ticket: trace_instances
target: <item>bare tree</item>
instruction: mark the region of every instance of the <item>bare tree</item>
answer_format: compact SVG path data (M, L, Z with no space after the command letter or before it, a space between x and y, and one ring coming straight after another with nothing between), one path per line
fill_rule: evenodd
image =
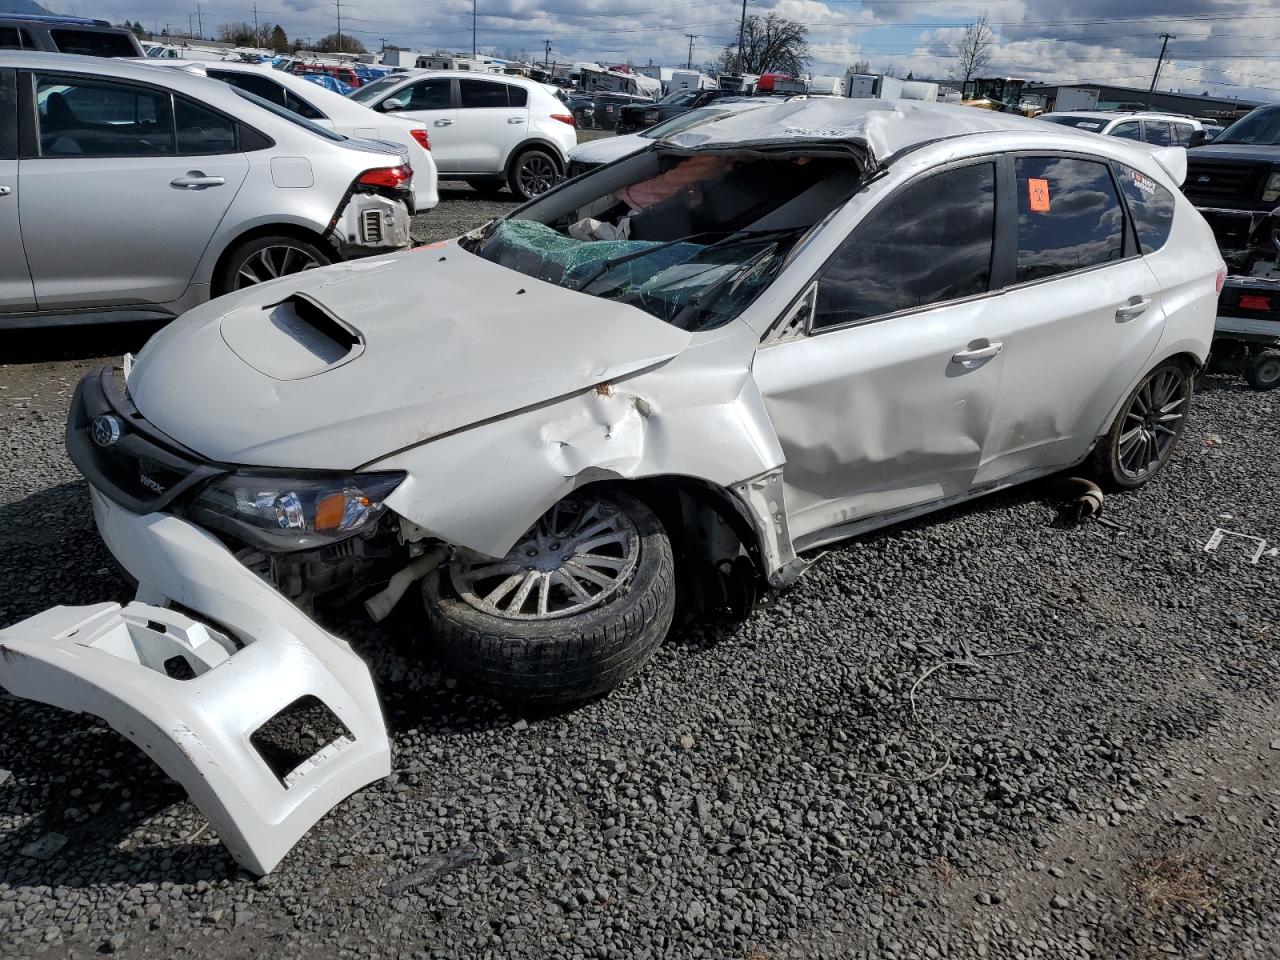
M871 65L869 60L863 59L859 59L852 64L846 71L846 75L863 75L870 74L871 70Z
M983 74L990 62L995 42L995 36L991 29L987 15L983 13L968 23L961 38L956 45L957 66L951 75L963 83Z
M238 23L226 23L219 26L218 33L218 40L224 42L231 43L241 46L252 46L256 45L253 25L245 22Z
M771 12L763 17L752 15L746 19L740 68L744 73L761 74L768 72L779 72L800 76L811 59L807 40L808 28L802 24ZM712 75L732 73L739 68L739 54L737 43L725 46L716 59L706 64L704 69Z

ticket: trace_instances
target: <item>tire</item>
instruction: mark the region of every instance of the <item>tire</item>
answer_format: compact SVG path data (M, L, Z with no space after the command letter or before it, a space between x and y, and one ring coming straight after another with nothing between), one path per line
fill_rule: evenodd
M499 194L507 187L507 182L500 180L468 180L467 183L473 190L485 196L493 196Z
M1247 382L1256 390L1270 390L1280 386L1280 350L1263 350L1250 359L1246 375Z
M1186 365L1178 360L1169 360L1160 364L1146 375L1126 400L1108 434L1096 445L1092 458L1092 466L1101 483L1113 489L1134 489L1151 480L1168 462L1184 430L1193 392L1192 376Z
M581 701L602 694L641 669L665 638L673 618L675 599L674 562L670 540L654 513L642 502L620 492L581 492L552 508L500 564L478 560L469 572L492 565L495 580L508 574L511 563L519 563L544 529L568 531L565 541L540 541L573 549L570 559L583 555L568 542L575 522L586 522L585 533L611 515L635 550L627 575L617 577L612 588L600 592L597 604L562 616L513 618L481 609L480 585L488 578L475 579L476 588L468 589L467 559L456 557L423 582L423 596L430 626L442 657L463 677L502 698L547 704ZM518 604L519 586L496 602ZM530 603L536 604L538 587L529 591ZM546 579L563 578L559 566ZM589 545L600 538L594 535L586 550L610 549ZM554 588L562 599L569 593L562 588ZM517 573L523 576L532 571L523 566ZM583 520L573 520L575 509Z
M547 191L559 181L562 175L559 164L548 151L538 148L529 148L520 153L511 166L508 178L510 189L522 200L527 201Z
M269 235L255 238L238 245L228 254L223 268L215 282L215 295L220 295L255 285L260 282L331 264L336 260L335 252L312 242L288 235Z

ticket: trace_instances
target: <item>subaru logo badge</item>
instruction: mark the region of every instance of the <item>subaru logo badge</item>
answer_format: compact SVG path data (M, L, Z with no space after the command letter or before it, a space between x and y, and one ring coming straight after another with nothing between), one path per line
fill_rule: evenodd
M97 417L91 423L90 431L94 443L100 447L107 447L116 443L120 439L122 423L116 416L105 414Z

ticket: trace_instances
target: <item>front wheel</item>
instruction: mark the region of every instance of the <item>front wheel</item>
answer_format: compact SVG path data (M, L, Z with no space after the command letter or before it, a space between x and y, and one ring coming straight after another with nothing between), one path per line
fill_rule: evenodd
M1171 359L1159 365L1141 381L1126 401L1108 434L1099 442L1094 454L1094 465L1102 481L1114 487L1130 489L1143 485L1157 474L1168 461L1184 429L1192 396L1192 379L1186 365Z
M553 157L545 151L538 149L528 149L520 155L511 169L509 179L511 189L523 200L529 200L550 190L560 179L559 167Z
M258 237L241 244L231 251L223 269L215 284L215 293L219 295L246 288L270 280L334 263L334 255L313 243L290 235Z
M673 555L670 542L658 519L646 505L623 493L582 491L557 504L500 560L459 553L438 573L424 580L423 591L428 619L443 658L466 677L500 696L541 703L574 702L604 693L641 668L661 643L671 625L675 600Z

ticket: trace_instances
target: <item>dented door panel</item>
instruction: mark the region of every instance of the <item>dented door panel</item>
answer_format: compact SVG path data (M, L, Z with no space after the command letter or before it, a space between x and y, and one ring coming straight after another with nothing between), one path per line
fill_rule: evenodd
M786 458L785 495L793 538L853 520L968 492L979 466L1004 364L1003 353L967 363L952 359L965 350L983 345L991 331L991 298L981 298L813 335L762 349L755 360L755 375Z

